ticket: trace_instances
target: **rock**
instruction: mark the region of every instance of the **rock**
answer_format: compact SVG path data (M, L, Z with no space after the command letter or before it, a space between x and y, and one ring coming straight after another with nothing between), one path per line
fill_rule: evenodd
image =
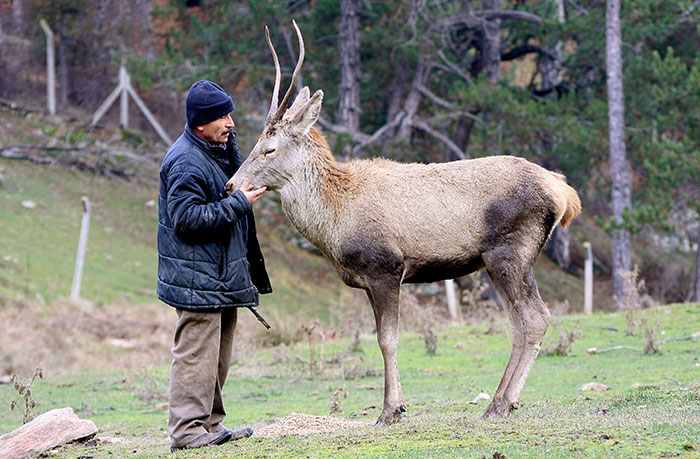
M160 403L155 406L155 410L160 411L168 412L169 410L169 403L167 402L163 402L165 403Z
M697 333L693 333L690 337L691 341L696 342L700 339L700 332L695 332Z
M472 400L466 403L472 404L476 404L481 400L489 400L490 398L489 394L483 392L481 393L480 393Z
M79 419L74 413L72 408L68 407L60 409L54 409L39 416L30 422L7 434L0 437L0 458L17 458L40 454L56 447L70 442L89 439L96 435L98 428L92 421Z
M29 209L33 209L37 207L37 206L36 202L29 200L24 200L26 201L22 201L21 205L25 208Z
M577 390L584 391L589 390L598 391L602 391L609 390L609 387L604 384L595 382L591 382L577 388Z

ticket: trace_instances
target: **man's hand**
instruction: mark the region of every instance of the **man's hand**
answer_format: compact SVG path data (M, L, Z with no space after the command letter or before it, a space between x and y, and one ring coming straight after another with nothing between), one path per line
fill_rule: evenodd
M245 177L239 189L245 194L247 199L251 205L259 199L263 195L266 190L266 187L262 187L257 189L252 190L248 190L249 184L249 180Z

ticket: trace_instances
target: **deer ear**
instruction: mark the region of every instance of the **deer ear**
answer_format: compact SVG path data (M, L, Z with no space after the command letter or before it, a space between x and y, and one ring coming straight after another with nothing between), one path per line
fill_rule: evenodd
M323 94L323 90L317 90L308 102L305 103L293 116L290 123L293 128L303 134L307 134L317 119L320 114L322 104Z
M292 105L285 113L284 118L288 119L292 118L297 111L306 103L307 103L310 97L310 93L309 88L306 86L300 90L295 99Z

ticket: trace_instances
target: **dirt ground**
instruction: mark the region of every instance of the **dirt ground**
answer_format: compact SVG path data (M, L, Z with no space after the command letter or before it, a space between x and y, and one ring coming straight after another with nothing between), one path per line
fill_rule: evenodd
M370 423L329 416L316 416L303 413L291 413L285 417L265 426L257 429L252 436L254 438L271 438L289 435L303 435L315 433L330 432L351 428L370 427Z

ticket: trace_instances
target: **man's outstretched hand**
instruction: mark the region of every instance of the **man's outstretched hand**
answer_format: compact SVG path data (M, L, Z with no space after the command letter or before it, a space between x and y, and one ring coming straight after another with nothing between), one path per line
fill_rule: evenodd
M265 187L257 188L259 189L248 190L249 184L249 180L245 177L239 189L245 194L247 199L251 205L259 199L263 195L267 188Z

